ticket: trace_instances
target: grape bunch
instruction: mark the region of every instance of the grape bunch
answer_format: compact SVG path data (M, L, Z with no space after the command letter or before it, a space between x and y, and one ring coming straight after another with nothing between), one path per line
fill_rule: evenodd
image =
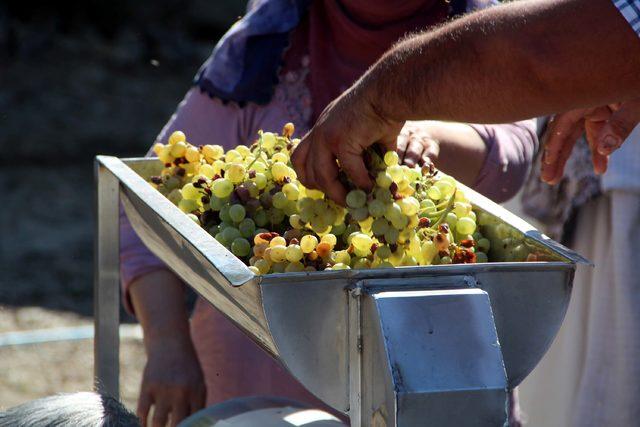
M368 193L354 187L344 175L340 178L350 189L343 207L326 198L322 192L303 187L290 163L290 154L300 140L293 138L294 126L288 122L280 134L259 131L257 142L225 151L221 145L194 146L188 143L183 132L177 131L170 135L167 144L157 144L152 148L164 166L162 173L150 180L155 187L236 256L246 262L255 274L291 272L487 262L491 243L478 230L475 212L455 180L431 167L409 167L400 163L396 152L380 152L376 146L366 152L365 161L375 183L374 189Z

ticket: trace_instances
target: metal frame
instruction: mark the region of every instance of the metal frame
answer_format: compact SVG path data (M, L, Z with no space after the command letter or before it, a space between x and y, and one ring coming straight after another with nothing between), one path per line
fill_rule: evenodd
M94 368L95 388L116 398L119 398L119 330L120 290L119 267L119 179L106 168L97 160L95 164L96 192L96 216L97 220L94 247L94 325L95 329L94 344Z

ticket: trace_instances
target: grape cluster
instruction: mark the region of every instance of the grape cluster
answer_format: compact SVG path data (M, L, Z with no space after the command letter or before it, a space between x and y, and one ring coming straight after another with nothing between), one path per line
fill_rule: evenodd
M375 182L375 188L368 193L353 187L343 175L342 181L351 187L343 207L326 198L322 192L304 187L298 180L290 161L290 154L300 140L292 138L294 127L290 123L285 125L281 135L260 131L256 142L249 147L242 146L226 151L219 145L194 146L188 143L184 133L177 131L170 136L167 144L156 144L153 149L164 167L160 175L151 178L151 183L192 219L204 228L235 255L246 262L255 274L327 270L374 268L442 264L487 262L491 243L478 231L475 212L454 179L430 167L410 167L400 164L396 152L378 152L376 147L367 151L365 160Z

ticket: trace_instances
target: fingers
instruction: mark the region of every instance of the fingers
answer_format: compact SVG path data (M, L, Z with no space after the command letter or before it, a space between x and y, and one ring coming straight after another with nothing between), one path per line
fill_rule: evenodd
M568 136L573 134L579 127L582 131L584 119L584 110L575 110L565 113L556 115L550 122L547 131L547 140L544 147L543 165L555 165L566 141Z
M177 403L171 410L171 414L170 427L176 427L179 422L183 420L190 415L190 405L186 401Z
M307 158L310 148L312 135L309 132L296 147L293 152L291 156L291 160L292 164L298 175L298 178L303 185L308 186L307 176L306 171L305 165L307 162Z
M546 138L541 166L541 179L550 184L555 184L560 180L563 174L564 167L576 141L582 134L584 130L584 110L575 110L570 112L557 115L550 123L546 134Z
M145 392L141 392L136 413L143 427L147 427L147 422L148 416L152 401L150 394Z
M423 155L425 147L422 143L415 139L411 139L407 145L403 161L403 163L410 167L414 167L414 166L423 162Z
M597 152L602 155L607 156L619 148L636 126L640 120L640 100L634 100L614 106L616 109L611 116L608 121L604 126L597 138Z
M165 427L167 423L168 419L169 411L169 407L162 403L157 403L154 407L154 412L152 422L152 427Z
M313 173L318 188L324 189L325 194L334 201L344 206L346 202L346 190L338 178L339 174L339 170L335 158L331 152L327 150L319 150L317 162L314 162L316 166Z
M339 165L351 180L355 186L365 191L370 191L373 185L371 180L363 158L363 148L354 144L346 144L341 147L342 148L338 155Z
M409 135L404 133L401 133L397 138L397 147L396 151L399 157L401 163L403 163L407 146L409 141Z
M607 117L602 120L591 120L591 118L585 122L585 132L587 141L590 149L594 171L598 174L602 174L606 171L608 163L608 156L600 154L597 150L597 137L600 133L606 122L606 119L612 114L608 110Z

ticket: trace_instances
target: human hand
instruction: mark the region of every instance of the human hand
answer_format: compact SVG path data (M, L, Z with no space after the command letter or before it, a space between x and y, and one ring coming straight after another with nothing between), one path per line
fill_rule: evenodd
M137 412L142 425L146 427L150 408L154 405L154 413L152 423L152 427L164 427L169 421L171 426L175 426L186 417L202 408L205 402L206 390L200 365L190 340L176 339L171 338L147 344L147 355L148 359L144 369Z
M578 138L585 133L591 152L594 170L598 174L604 174L607 169L609 155L621 146L640 120L640 99L621 103L587 109L579 109L556 115L549 124L545 137L546 138L541 166L541 179L550 184L556 184L561 180L566 163Z
M439 141L432 137L430 133L425 126L421 126L419 122L406 122L397 138L397 150L401 163L410 167L428 165L437 161L440 153L440 146Z
M380 116L368 101L366 95L360 93L358 86L354 86L327 106L310 132L304 136L292 155L291 160L301 182L307 187L321 190L331 199L343 205L345 205L346 189L338 179L338 161L342 169L356 186L364 190L369 190L374 186L363 159L364 150L375 143L380 143L388 150L396 150L396 137L402 128L403 123L390 120Z

